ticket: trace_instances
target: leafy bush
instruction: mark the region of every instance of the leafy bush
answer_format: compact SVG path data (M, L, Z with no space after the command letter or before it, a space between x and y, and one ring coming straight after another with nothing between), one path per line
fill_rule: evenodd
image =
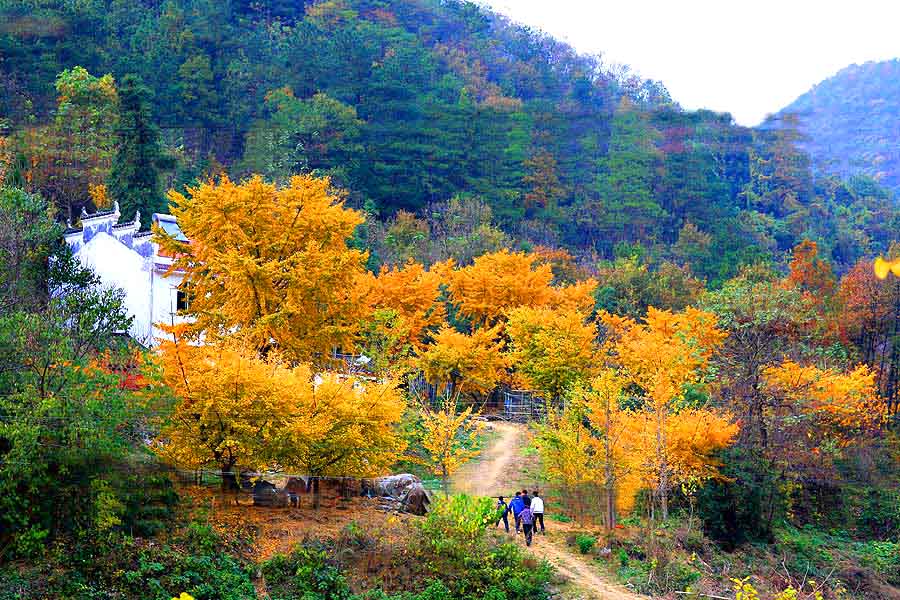
M560 522L565 523L569 523L574 520L570 517L561 513L554 513L547 516L548 520Z
M640 593L653 595L685 591L702 577L701 573L689 565L679 561L669 561L662 564L656 559L644 561L628 558L626 553L619 552L620 566L617 570L617 575L619 579Z
M270 598L274 600L291 600L299 597L305 600L350 600L352 594L344 576L334 564L329 563L324 550L299 545L289 556L278 555L262 564L261 570L266 581Z
M197 600L244 600L256 598L248 567L222 550L229 550L229 543L206 525L192 525L186 532L173 538L171 545L149 544L120 535L110 535L101 540L91 540L62 545L52 545L44 561L32 564L28 569L0 571L0 590L16 590L9 598L25 600L51 598L65 598L69 600L94 600L109 598L127 598L131 600L168 600L184 591ZM6 596L0 593L0 599L6 600Z
M592 536L585 534L578 534L575 538L575 542L581 554L588 554L592 550L596 543L596 538Z
M868 542L855 544L853 550L863 564L871 568L880 576L893 585L900 585L900 543L892 542L872 541Z
M789 571L817 576L823 574L823 570L833 564L834 560L829 548L834 546L834 542L824 533L811 527L807 527L803 529L787 528L778 531L776 535L777 541L786 554L786 565Z
M763 461L753 458L740 448L733 448L723 452L720 458L723 465L720 470L723 477L706 484L697 494L697 513L701 520L706 534L729 551L747 542L757 541L769 543L773 540L772 524L783 512L783 499L774 473Z
M486 529L496 521L493 503L489 498L475 498L461 495L436 503L433 510L419 526L417 545L420 566L426 568L426 578L439 578L452 594L448 597L477 599L488 598L516 598L524 600L541 600L548 597L547 587L551 574L550 567L545 563L537 563L514 544L496 544Z
M900 537L900 491L879 489L858 490L856 496L864 500L857 518L857 527L858 533L867 537L872 537L883 540Z

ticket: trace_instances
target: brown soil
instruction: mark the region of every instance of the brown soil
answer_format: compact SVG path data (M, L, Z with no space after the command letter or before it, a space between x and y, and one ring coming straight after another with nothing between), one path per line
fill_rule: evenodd
M312 539L338 538L351 522L370 535L386 542L396 541L408 537L409 522L419 517L379 510L377 501L361 497L346 499L335 497L324 497L318 511L310 507L292 508L268 508L252 506L252 501L246 496L223 495L209 490L193 488L180 491L191 496L196 510L203 506L208 521L215 529L232 535L244 531L254 536L256 542L246 551L247 557L255 561L263 561L278 553L289 554L297 544Z
M491 444L474 460L465 465L454 477L453 488L455 492L479 496L495 497L502 495L508 498L514 491L527 483L527 477L523 472L524 459L523 450L525 439L522 426L504 422L491 422L486 427L497 434Z

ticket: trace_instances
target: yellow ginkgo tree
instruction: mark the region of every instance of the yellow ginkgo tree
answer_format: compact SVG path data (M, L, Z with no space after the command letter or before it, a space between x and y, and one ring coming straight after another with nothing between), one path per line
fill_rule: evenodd
M159 454L176 465L194 468L214 467L222 472L224 488L236 487L236 467L258 470L294 470L313 477L315 491L318 478L324 476L371 476L384 474L405 450L405 443L397 428L405 409L405 402L393 381L366 381L334 374L315 374L307 365L286 363L274 352L264 358L231 340L204 344L188 344L178 333L185 326L175 326L172 341L164 341L158 350L162 379L176 397L175 405L155 445Z
M476 399L492 391L505 374L508 359L503 353L505 344L499 337L503 327L499 325L491 328L480 328L469 334L459 332L448 326L444 326L434 337L434 341L418 358L418 367L429 382L436 385L446 395L454 394L462 396L470 396Z
M273 442L292 425L298 416L298 398L310 379L308 367L290 367L273 358L263 360L253 351L234 343L222 344L188 344L181 334L184 326L176 326L172 331L172 339L163 341L159 348L158 358L163 382L175 397L175 404L155 446L160 455L175 465L191 468L213 468L221 472L223 488L232 489L237 487L236 467L264 469L272 465L283 448Z
M332 189L329 179L297 175L284 188L264 182L259 176L235 183L226 176L188 188L187 193L169 192L170 208L186 240L170 232L156 230L156 239L164 251L174 256L173 268L184 271L182 289L190 295L190 331L207 339L238 334L257 351L275 347L290 361L326 361L334 347L350 347L365 311L359 283L367 255L346 243L364 219L362 213L344 207L341 195Z
M483 422L476 420L471 406L459 411L455 397L447 397L442 402L439 408L423 407L421 413L424 432L422 444L427 456L426 461L431 471L441 478L442 486L445 495L449 495L449 478L457 472L459 468L477 455L478 451L476 447L478 438L484 427Z
M444 265L443 270L450 296L450 303L457 307L458 314L468 320L476 327L493 326L506 320L508 312L518 307L546 307L588 311L594 306L592 293L597 283L593 280L586 280L567 286L553 286L553 272L550 264L543 263L540 256L533 254L519 253L502 250L482 255L475 259L472 265L454 269L449 265Z
M523 307L511 310L506 330L511 340L511 361L533 390L537 390L549 400L559 399L565 391L580 381L586 381L595 370L596 356L595 340L596 332L594 325L586 320L583 314L575 310Z
M702 385L704 371L713 352L724 340L725 333L717 329L715 317L711 313L689 308L679 314L650 307L643 323L631 319L604 315L600 317L610 332L606 347L612 361L618 364L624 377L640 391L641 407L630 412L625 444L629 448L628 473L643 486L653 490L654 507L658 507L663 519L668 518L668 496L672 488L682 482L710 478L716 471L712 453L732 443L738 431L729 414L709 408L686 405L684 395L688 385Z

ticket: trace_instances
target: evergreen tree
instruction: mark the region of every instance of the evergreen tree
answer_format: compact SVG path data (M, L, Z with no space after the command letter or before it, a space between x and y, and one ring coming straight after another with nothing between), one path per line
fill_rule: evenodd
M118 146L114 157L108 185L112 197L119 202L123 220L133 219L137 210L142 214L142 227L146 229L150 222L149 216L164 209L165 205L159 183L160 168L163 164L164 156L160 146L160 134L151 117L149 105L150 92L136 75L126 75L122 80L119 92L120 104L120 118L118 128Z

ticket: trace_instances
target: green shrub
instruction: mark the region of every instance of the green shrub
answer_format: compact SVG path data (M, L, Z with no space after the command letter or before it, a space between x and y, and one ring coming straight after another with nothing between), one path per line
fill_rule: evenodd
M575 538L575 542L581 554L588 554L592 550L596 543L596 538L592 536L585 534L577 534Z
M256 598L248 567L225 552L230 545L207 526L194 525L186 533L174 537L171 544L150 545L122 535L111 534L101 539L51 544L44 560L34 563L12 576L12 572L0 573L0 590L16 590L12 596L0 595L0 599L15 598L19 600L62 598L69 600L97 600L111 598L127 598L131 600L168 600L184 591L198 600L245 600Z
M858 533L866 537L874 538L882 540L897 539L900 535L900 491L895 490L871 489L860 490L858 495L863 501L857 521L857 527Z
M663 571L664 581L664 592L685 591L700 579L702 575L699 571L684 563L679 561L672 561L666 565Z
M722 478L709 482L700 489L697 495L697 514L701 520L706 534L729 551L747 542L757 541L767 543L773 542L772 524L783 514L785 500L779 487L775 472L763 461L738 448L732 448L720 454Z
M573 519L567 515L560 513L553 513L547 516L548 520L550 520L565 523L569 523L573 521Z
M854 552L863 564L871 568L880 576L893 585L900 585L900 543L875 541L854 544Z
M261 571L266 580L269 595L272 600L291 600L298 598L305 600L350 600L352 594L346 580L337 566L329 562L324 550L299 545L289 556L278 555L262 564Z
M831 569L834 559L829 549L835 546L834 540L825 533L810 526L802 529L787 527L776 532L776 541L785 555L785 565L790 572L799 573L806 573L814 578L826 575Z

